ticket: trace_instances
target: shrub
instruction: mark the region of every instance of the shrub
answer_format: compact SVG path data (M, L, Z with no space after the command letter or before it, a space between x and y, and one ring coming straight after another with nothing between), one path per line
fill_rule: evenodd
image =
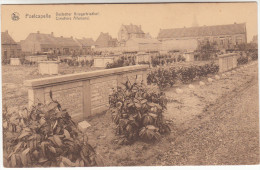
M90 63L87 59L85 62L86 67L87 65L88 67Z
M94 59L91 59L89 62L89 66L92 67L94 63Z
M74 167L81 166L91 166L102 165L102 162L93 149L84 138L82 134L78 129L78 128L71 118L67 111L61 108L60 104L56 101L52 100L48 105L39 104L34 106L29 110L22 110L15 114L7 112L7 109L3 110L3 121L4 137L5 145L9 141L10 143L6 145L5 149L8 155L6 159L7 165L9 167L45 167L70 166Z
M170 132L170 128L164 121L163 116L163 112L166 108L167 101L164 93L159 91L159 89L154 87L150 88L146 87L143 83L139 84L135 82L133 84L128 80L122 86L117 87L117 89L114 89L112 94L110 95L109 100L110 107L108 111L112 116L113 122L117 125L116 132L121 138L118 144L130 144L139 139L142 139L146 141L152 141L160 139L160 134Z
M79 66L80 63L78 61L74 60L74 66Z
M149 61L140 61L142 62L138 62L138 64L150 64Z
M180 79L182 83L189 83L193 81L196 77L196 71L197 67L193 66L189 66L191 67L181 67L177 72L178 76L179 74L179 79Z
M84 60L83 60L80 62L81 66L84 66L85 64Z
M238 65L248 64L246 63L248 63L248 57L246 57L240 56L237 60Z
M179 55L177 59L177 62L186 61L186 60L183 56Z
M69 66L73 66L73 61L71 60L67 60L67 62Z
M194 66L196 65L177 68L172 67L166 68L157 68L153 70L148 74L147 79L147 83L150 84L154 84L158 85L160 89L163 89L168 86L173 86L176 81L178 80L182 82L183 83L189 83L193 81L194 79L204 77L210 74L214 74L218 72L219 70L219 66L213 63L209 64L206 64L202 66Z
M5 65L10 64L10 59L6 59L6 58L2 60L2 64Z
M121 57L117 60L112 63L108 63L106 67L106 69L115 68L126 66L133 65L135 65L135 63L134 59L128 58L124 56Z
M253 61L254 60L258 60L258 52L259 51L255 50L251 52L250 55Z
M153 83L157 85L160 89L166 88L168 86L173 86L175 83L177 75L176 70L172 68L168 69L163 68L159 68L157 69L152 71L148 74L147 79L148 84L153 84Z
M31 62L25 59L22 63L24 65L29 65L30 63Z

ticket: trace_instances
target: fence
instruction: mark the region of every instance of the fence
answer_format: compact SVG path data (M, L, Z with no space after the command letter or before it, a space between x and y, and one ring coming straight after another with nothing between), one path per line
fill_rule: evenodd
M112 88L116 87L128 79L132 81L137 77L138 82L142 81L146 84L148 66L140 65L134 65L136 66L131 66L111 69L101 70L89 72L73 74L30 80L25 81L24 84L28 89L29 107L36 103L47 103L51 100L49 94L52 90L52 95L54 100L58 100L63 108L66 108L75 120L79 120L87 117L101 112L107 109L109 105L109 95L112 91Z
M236 67L237 67L237 60L238 54L234 53L230 53L228 54L220 55L218 56L219 60L219 72L224 72L232 69Z

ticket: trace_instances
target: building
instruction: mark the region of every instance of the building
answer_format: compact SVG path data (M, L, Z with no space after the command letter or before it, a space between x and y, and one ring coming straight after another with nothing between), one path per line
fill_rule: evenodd
M89 54L87 53L91 51L91 47L95 44L94 40L91 38L87 38L77 39L78 38L74 39L78 42L81 47L80 54Z
M197 40L195 39L181 39L179 40L166 40L162 41L162 46L161 50L164 51L168 51L173 52L171 51L188 52L193 52L197 50L199 45Z
M54 33L49 34L45 34L41 33L39 31L36 33L30 33L25 40L20 41L21 47L23 52L34 54L41 53L51 53L61 55L65 55L72 54L77 52L78 53L81 47L78 42L77 42L71 37L69 38L61 36L62 37L56 37L52 34Z
M6 61L13 57L19 57L21 54L21 48L19 44L13 40L13 38L9 35L8 31L4 31L6 32L1 32L1 41L2 57L2 61Z
M254 44L258 44L258 35L254 35L256 36L253 36L251 43Z
M233 48L237 45L240 44L248 42L247 41L246 23L236 24L235 22L234 24L224 25L206 26L183 28L165 29L161 29L158 35L158 40L163 41L191 39L195 39L196 40L201 44L207 41L216 45L218 49L229 49Z
M109 36L109 33L105 33L101 32L95 43L95 47L98 48L103 48L112 47L116 47L117 45L117 40L116 38L112 38L110 34Z
M57 48L52 51L51 52L55 54L62 55L72 55L70 54L75 55L73 54L77 55L80 54L80 51L82 47L78 44L79 43L75 41L72 36L70 37L66 37L60 36L62 37L55 37L56 42L57 44Z
M135 25L131 24L129 25L122 25L118 33L118 40L121 45L125 45L123 44L128 40L132 38L145 38L146 35L145 34L142 30L141 25Z
M156 39L150 38L132 38L128 40L127 40L125 44L125 49L127 49L127 51L139 51L143 52L160 51L161 49L161 45L162 43Z

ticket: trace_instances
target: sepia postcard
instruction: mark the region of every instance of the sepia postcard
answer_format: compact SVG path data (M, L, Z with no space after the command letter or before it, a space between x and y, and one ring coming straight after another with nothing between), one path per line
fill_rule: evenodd
M170 3L76 4L1 4L1 48L2 92L2 151L3 167L8 168L41 167L69 167L164 166L259 165L259 107L258 62L258 37L257 2L174 3Z

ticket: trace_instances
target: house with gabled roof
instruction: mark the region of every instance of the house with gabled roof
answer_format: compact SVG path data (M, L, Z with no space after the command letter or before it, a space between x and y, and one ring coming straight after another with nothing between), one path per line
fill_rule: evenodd
M1 32L1 47L2 61L7 60L8 60L13 57L19 57L21 53L21 48L19 44L13 40L13 38L9 35L8 31L4 31L6 32Z
M219 49L227 49L232 48L236 45L247 42L247 38L246 25L245 23L239 23L241 24L233 23L235 24L222 25L206 26L182 28L165 29L161 29L158 35L157 39L163 42L165 41L178 40L187 40L191 39L196 40L200 43L205 42L211 42L215 44L216 44Z
M83 54L86 54L91 51L92 46L96 45L95 44L94 40L91 38L87 38L83 37L85 38L79 39L75 38L76 42L81 46L81 52L79 53Z
M61 36L59 37L55 37L57 44L58 49L57 47L57 49L59 53L67 55L70 54L79 54L80 52L81 46L74 40L72 36L70 37L65 37Z
M105 33L101 32L95 43L95 47L98 48L103 48L112 47L116 47L117 45L117 40L116 38L112 38L112 37L109 33Z
M30 33L25 40L23 40L19 43L21 43L21 47L23 52L27 52L35 54L38 53L47 53L62 54L71 54L79 51L81 47L73 38L74 37L69 37L69 38L61 36L59 37L54 37L53 33L49 34L44 34L39 32L39 31L36 33Z
M258 44L258 35L254 35L252 39L251 43L256 44Z
M131 24L129 25L122 25L118 33L118 41L123 44L128 40L132 38L145 38L145 36L146 36L141 27L141 25L135 25Z

